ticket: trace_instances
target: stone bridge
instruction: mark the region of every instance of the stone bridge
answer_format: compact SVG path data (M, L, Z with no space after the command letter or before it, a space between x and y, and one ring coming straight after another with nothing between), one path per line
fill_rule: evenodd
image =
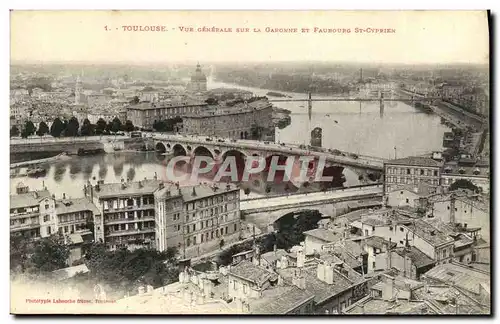
M177 135L163 135L153 134L154 147L158 152L175 156L184 155L192 157L201 155L211 157L215 160L223 161L229 155L235 156L245 162L247 157L254 156L264 157L266 160L273 156L280 156L284 157L293 156L312 156L318 159L323 156L326 161L326 167L337 167L348 168L357 174L360 180L364 183L369 183L377 181L381 178L383 167L384 159L335 150L330 150L319 148L314 148L290 144L279 144L272 142L264 142L260 141L213 138L199 136Z
M337 210L343 206L347 202L366 200L379 200L382 205L383 184L376 184L374 185L363 185L352 187L339 189L335 189L323 192L283 195L245 199L240 200L240 208L242 217L248 222L256 224L260 229L265 230L280 218L290 213L298 212L304 210L317 210L324 215L332 217L337 215Z

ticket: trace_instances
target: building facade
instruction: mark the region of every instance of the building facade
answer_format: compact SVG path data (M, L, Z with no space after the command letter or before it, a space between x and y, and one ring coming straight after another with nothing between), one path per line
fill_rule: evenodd
M156 232L156 247L159 251L163 251L170 247L178 248L180 254L186 257L197 256L219 248L225 244L239 239L241 228L239 205L239 188L233 185L228 184L224 187L211 186L204 184L195 186L181 187L174 185L165 186L155 193L157 223Z
M152 129L155 122L167 119L171 119L177 117L183 117L187 115L198 115L202 113L202 111L208 107L207 103L192 101L165 101L163 102L141 102L137 104L127 106L127 119L132 121L134 126L145 129Z
M443 163L442 161L433 159L429 157L419 157L410 157L388 161L384 163L384 172L385 176L384 183L384 194L392 190L397 186L402 184L417 185L421 183L425 183L436 188L440 183L441 170Z
M272 113L273 111L272 104L266 100L259 100L249 103L244 103L229 107L216 107L199 114L191 114L183 118L183 133L194 135L202 135L215 136L236 139L248 139L252 138L255 132L255 126L268 130L272 128Z

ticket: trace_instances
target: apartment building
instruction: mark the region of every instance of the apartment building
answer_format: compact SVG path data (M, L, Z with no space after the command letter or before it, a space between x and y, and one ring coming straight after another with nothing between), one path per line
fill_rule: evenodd
M131 249L143 247L153 247L155 235L155 215L154 192L160 188L161 181L153 179L134 182L110 183L106 184L101 181L93 186L89 184L85 189L85 193L93 202L97 207L98 213L94 218L94 230L96 242L100 242L105 243L108 248L112 250L121 247L127 247Z
M229 184L220 187L216 185L201 184L194 186L181 187L171 184L163 186L155 194L157 217L157 227L156 246L158 250L163 251L170 247L176 247L184 257L191 257L200 255L219 248L225 244L239 239L241 227L239 209L239 187Z
M48 190L34 191L30 191L28 187L21 183L16 187L16 194L10 196L10 232L18 235L22 235L27 238L37 238L46 237L57 232L55 201Z
M384 163L384 172L385 176L384 185L384 193L391 191L396 187L403 184L413 185L417 185L422 183L426 183L431 186L437 187L440 183L440 176L443 163L441 160L430 158L432 157L420 156L413 157L408 157L389 161Z

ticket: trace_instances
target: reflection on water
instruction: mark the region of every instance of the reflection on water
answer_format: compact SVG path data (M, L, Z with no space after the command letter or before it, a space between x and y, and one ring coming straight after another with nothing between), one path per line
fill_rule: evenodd
M394 158L394 147L396 147L398 156L416 155L442 149L442 137L447 128L440 124L440 117L419 112L414 108L402 102L385 103L384 111L380 111L379 102L313 102L313 110L309 121L306 105L302 102L281 102L276 105L291 111L291 125L276 131L276 140L287 143L306 144L309 139L303 134L310 134L310 130L320 126L323 131L322 143L325 148L344 150L353 153L377 156L384 158ZM83 186L87 180L103 180L107 182L119 182L128 178L136 181L145 178L152 178L156 175L161 179L166 180L166 168L168 157L159 156L154 152L140 152L134 153L117 152L95 156L73 157L69 160L40 165L48 171L45 176L38 178L29 178L22 175L27 169L16 170L11 179L11 192L21 180L32 189L42 189L43 184L59 198L64 193L71 197L83 197ZM254 191L275 193L292 192L295 188L285 183L273 184L256 182L248 184ZM257 89L217 83L210 83L208 88L225 87L235 87L252 91L257 95L265 95L270 89ZM358 177L353 171L345 168L346 186L359 184ZM305 94L284 93L295 99L306 98ZM313 184L309 190L315 189Z
M75 156L69 160L40 165L48 171L45 176L34 178L23 176L27 168L16 169L11 176L11 192L15 192L16 185L21 182L29 186L31 190L40 190L43 186L60 198L64 193L69 197L83 197L83 186L88 181L104 180L105 183L118 182L124 180L137 181L146 178L151 179L156 176L160 179L167 181L167 172L168 157L151 152L139 152L135 153L115 152L116 153L94 156ZM242 185L242 195L249 196L260 194L290 193L298 190L292 184L284 182L278 183L267 183L264 174L259 182L254 179ZM179 164L174 173L178 175L188 173L188 166ZM302 188L301 190L309 191L318 189L312 186L309 188ZM209 182L211 178L201 178L197 181ZM197 182L186 181L185 184L196 184ZM223 183L227 179L222 179Z

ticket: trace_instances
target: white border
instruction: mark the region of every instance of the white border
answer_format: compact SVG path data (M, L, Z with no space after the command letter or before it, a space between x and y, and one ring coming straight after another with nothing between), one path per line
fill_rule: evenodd
M382 0L374 1L360 1L352 0L333 3L329 1L321 1L315 0L301 1L289 0L285 3L267 0L240 1L204 0L185 0L174 3L145 0L139 1L135 0L109 1L105 2L94 0L65 2L49 0L42 1L2 1L0 14L1 34L4 41L1 52L3 64L1 66L0 90L2 101L3 127L0 127L2 137L0 152L4 152L1 159L2 181L0 198L6 215L7 211L10 179L7 172L9 162L8 157L9 146L7 142L9 126L9 86L8 82L9 68L9 9L112 9L138 9L142 10L153 9L175 10L186 9L196 10L207 9L217 10L272 9L284 10L288 9L297 10L328 9L346 10L351 9L367 10L442 9L453 10L476 9L491 9L494 15L500 13L499 0L477 0L473 1L457 0L451 1L421 0L417 2L389 1ZM0 269L4 283L1 295L3 308L2 316L9 322L16 320L9 313L9 273L7 263L9 252L8 240L9 234L9 224L6 217L4 217L4 241L1 245L2 260L6 261ZM41 318L23 319L32 322L61 320L65 321L84 320L84 317L74 318ZM178 318L155 318L150 320L158 322L167 320L177 322L194 319ZM425 319L427 323L449 321L456 320L449 317L441 319L437 318ZM119 322L125 318L105 318L93 320L103 323L111 320ZM220 318L198 318L206 322L217 322ZM251 321L269 322L275 319L258 318ZM312 321L314 317L309 318L301 318L300 321ZM130 316L129 321L144 321ZM500 202L497 198L500 194L496 193L493 200ZM385 321L385 318L373 318L368 319ZM495 294L496 305L497 307L499 298ZM478 319L465 319L471 322L478 321ZM494 61L498 60L498 53L495 53ZM237 316L226 320L238 320ZM498 133L494 142L498 144ZM495 231L500 223L497 219ZM494 87L495 95L499 86ZM499 170L496 165L491 169ZM340 317L330 319L338 321ZM349 320L356 321L361 318Z

